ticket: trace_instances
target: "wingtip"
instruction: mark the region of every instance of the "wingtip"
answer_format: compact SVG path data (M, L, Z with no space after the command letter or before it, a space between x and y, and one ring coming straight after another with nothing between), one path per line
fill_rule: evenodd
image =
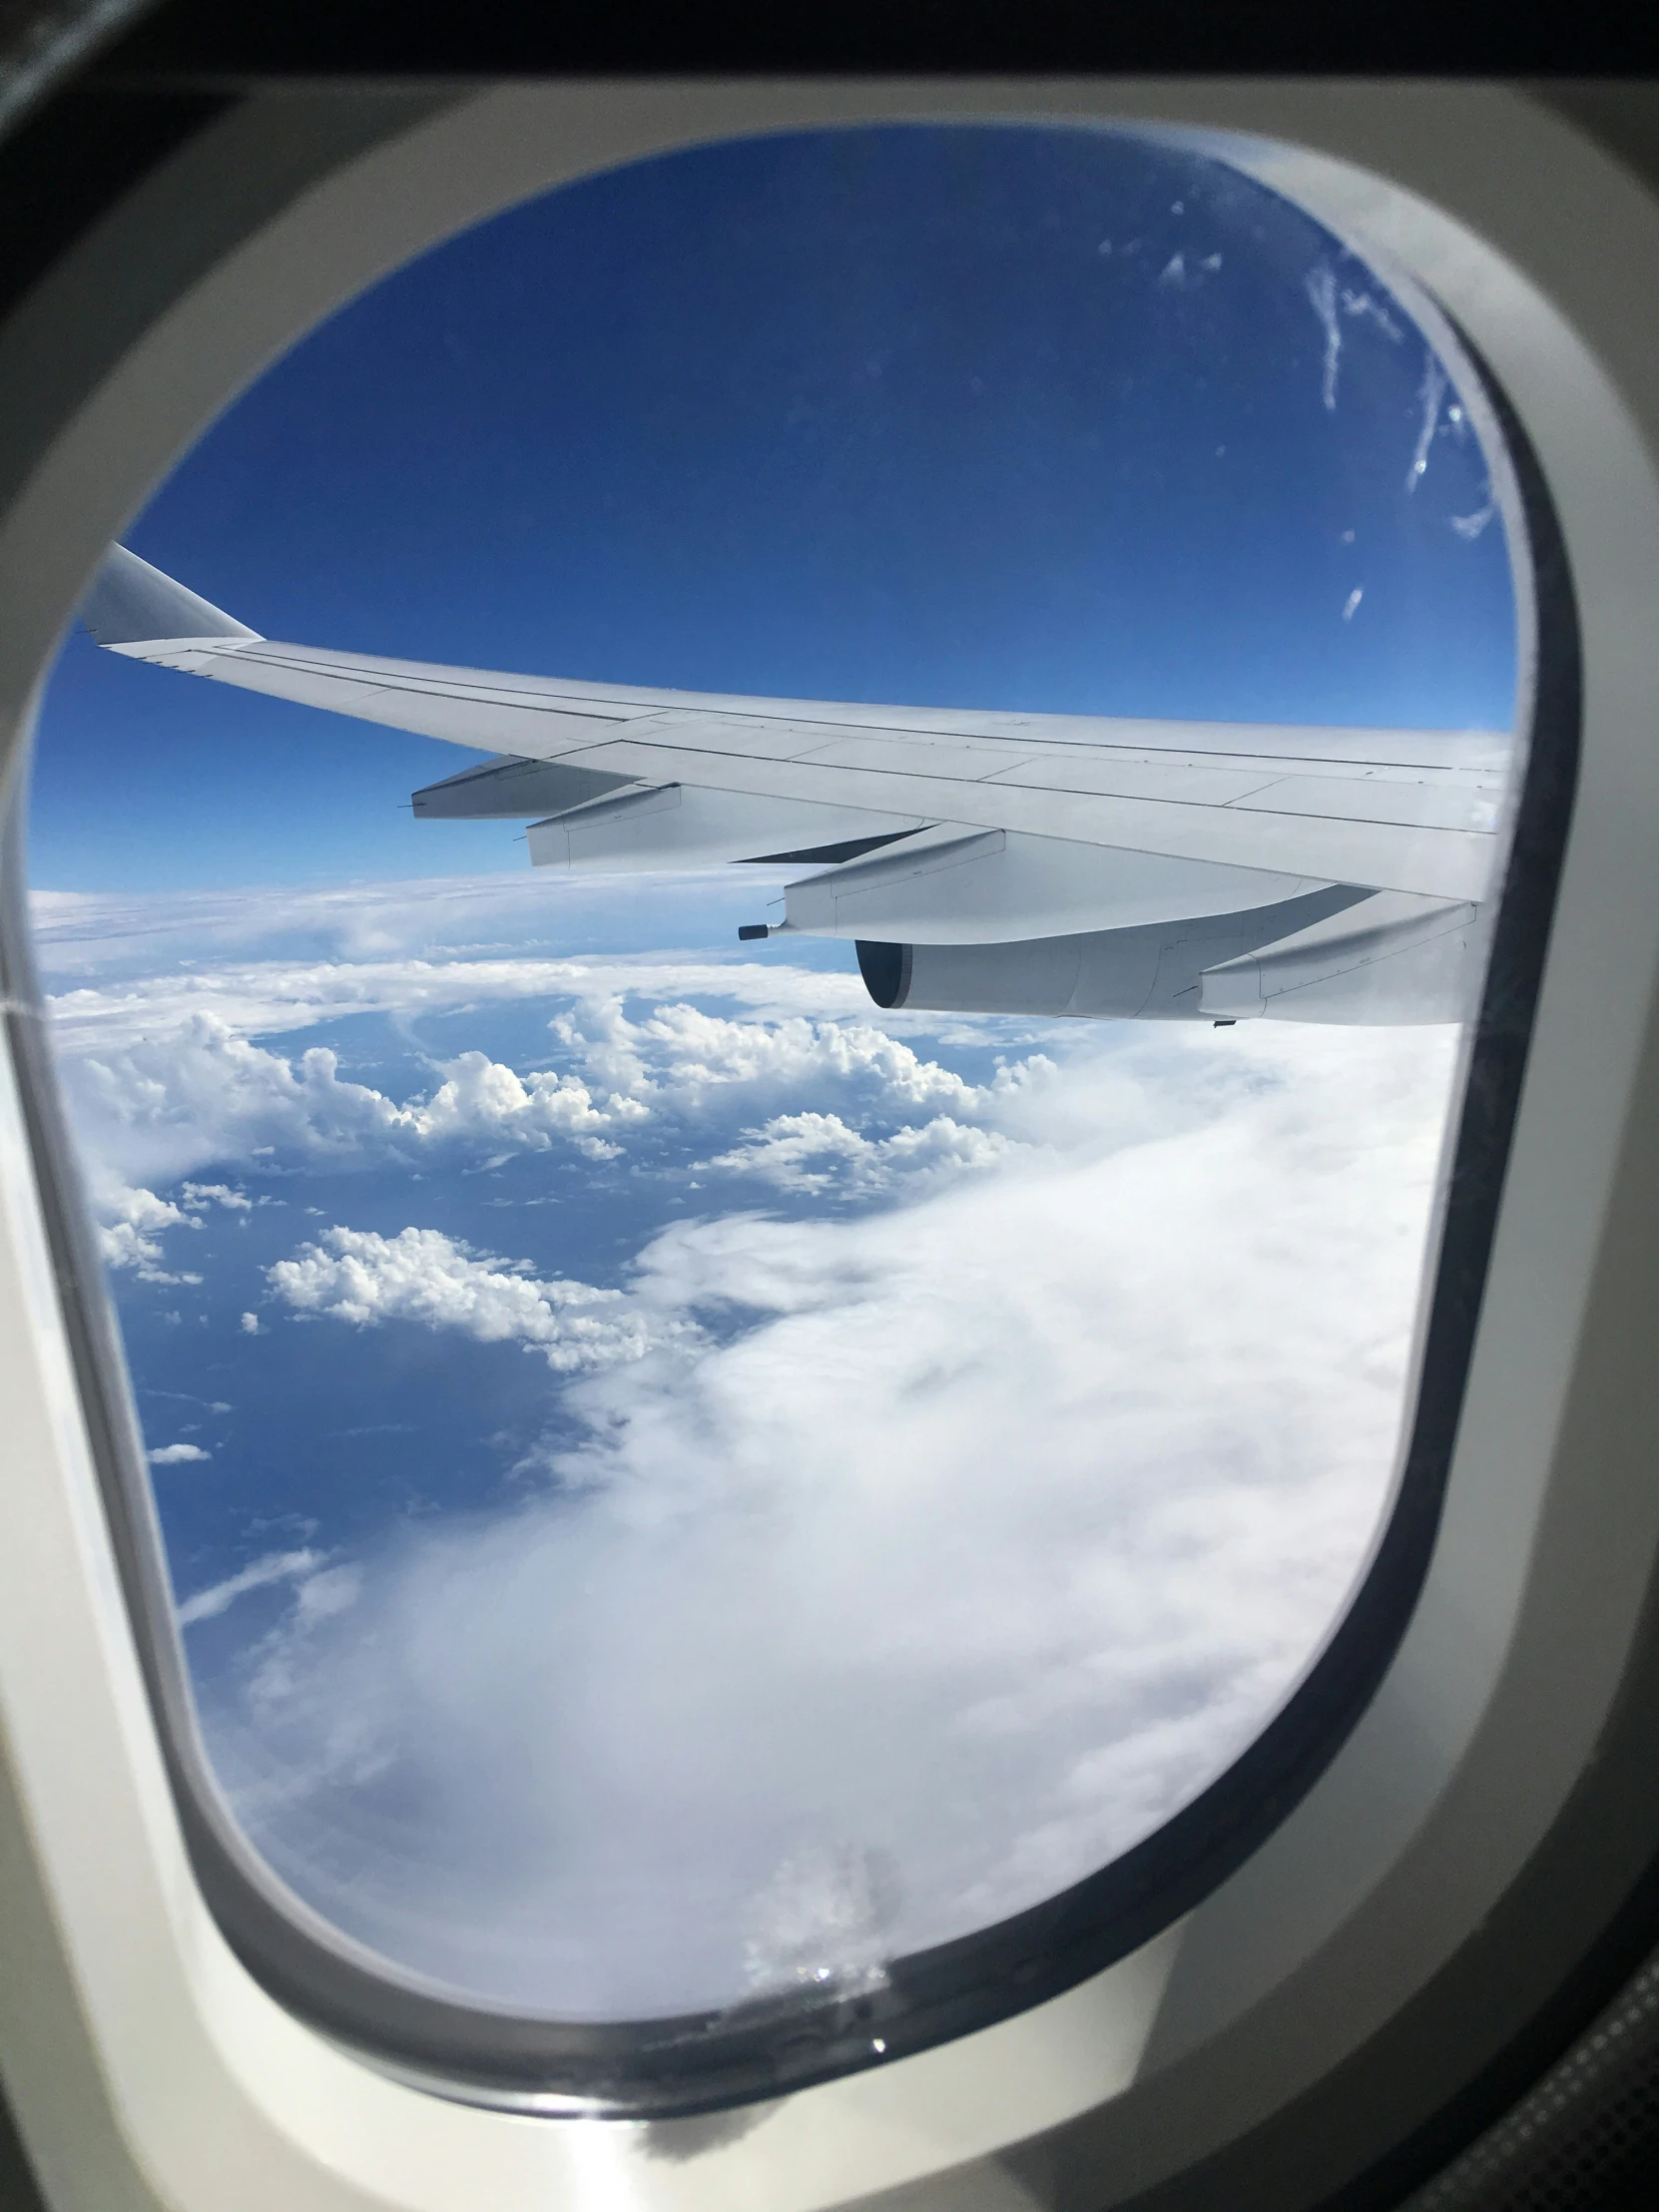
M80 618L100 646L111 647L201 640L254 641L262 636L120 545L111 545L80 608Z

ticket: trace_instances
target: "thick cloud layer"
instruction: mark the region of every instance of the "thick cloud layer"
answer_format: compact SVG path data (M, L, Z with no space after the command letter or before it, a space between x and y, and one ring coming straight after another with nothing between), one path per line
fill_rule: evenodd
M855 1220L717 1216L664 1231L640 1252L624 1297L593 1317L639 1346L570 1382L522 1505L402 1541L263 1640L212 1726L249 1821L294 1885L372 1944L461 1987L562 2012L628 2014L718 2003L820 1971L866 1975L879 1955L947 1938L1047 1896L1145 1836L1238 1756L1310 1662L1363 1563L1391 1481L1451 1041L1442 1034L1254 1032L1248 1039L1163 1034L1106 1066L1087 1055L1046 1082L1024 1136L979 1171ZM442 1250L413 1229L387 1242L335 1229L278 1286L358 1326L372 1317L561 1346L567 1308L541 1307L548 1285ZM407 1289L396 1251L432 1261L443 1291ZM368 1269L346 1296L344 1260Z
M224 1334L296 1389L318 1344L427 1347L486 1431L502 1346L546 1365L543 1413L508 1441L508 1490L349 1542L266 1501L211 1570L176 1561L204 1725L240 1814L276 1867L313 1904L386 1956L473 1994L579 2017L701 2008L828 1974L857 1985L895 1953L961 1934L1051 1894L1154 1830L1243 1750L1314 1658L1363 1566L1392 1481L1455 1043L1449 1032L1153 1029L874 1015L854 976L693 954L569 959L515 947L495 887L455 907L501 931L468 948L432 896L329 907L332 946L294 893L281 922L307 946L281 958L236 913L217 924L245 949L152 973L116 943L123 917L64 908L73 985L56 1002L61 1059L116 1266L135 1298L212 1304L215 1237L249 1223L267 1240ZM603 1191L585 1248L493 1196L496 1167L533 1158ZM200 1498L239 1463L234 1425L203 1444L156 1437L160 1480ZM403 1041L375 1063L303 1034L362 1017ZM333 1202L311 1227L260 1207L304 1201L310 1176ZM627 1237L607 1234L604 1208L627 1198ZM410 1481L430 1471L409 1429Z

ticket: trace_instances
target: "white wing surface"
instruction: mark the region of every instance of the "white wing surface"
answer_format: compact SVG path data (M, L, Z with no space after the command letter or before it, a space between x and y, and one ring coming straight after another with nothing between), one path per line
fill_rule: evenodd
M950 945L1001 943L1263 910L1320 893L1394 894L1409 915L1479 906L1489 887L1510 743L1504 734L1147 721L712 695L456 668L276 643L260 636L121 547L112 548L82 611L97 641L123 656L469 747L492 757L415 796L418 815L536 818L528 838L535 862L570 867L666 867L767 859L810 863L819 871L788 888L787 925L817 933Z
M117 547L87 602L86 619L98 641L130 657L511 758L598 773L612 785L678 786L853 809L907 826L918 821L1024 832L1138 852L1454 899L1478 899L1486 890L1508 739L1494 734L1156 722L706 695L462 669L279 644L259 637ZM153 634L165 614L173 634ZM170 609L159 585L179 594Z

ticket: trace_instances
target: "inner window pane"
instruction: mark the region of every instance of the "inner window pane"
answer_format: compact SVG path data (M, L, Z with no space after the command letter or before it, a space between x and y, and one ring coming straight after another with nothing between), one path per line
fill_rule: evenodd
M1073 1884L1156 1831L1242 1754L1308 1671L1366 1566L1398 1465L1444 1150L1502 857L1516 718L1516 592L1478 393L1384 277L1301 211L1211 152L1095 129L897 127L754 139L631 166L510 211L395 274L297 345L204 436L128 534L132 553L211 604L199 618L116 560L57 664L42 716L32 799L33 913L62 1076L125 1337L201 1732L235 1818L286 1886L391 1967L478 2000L562 2018L623 2020L879 1984L893 1958L984 1928ZM210 626L215 611L316 653L281 660ZM445 782L501 755L529 765L461 791Z

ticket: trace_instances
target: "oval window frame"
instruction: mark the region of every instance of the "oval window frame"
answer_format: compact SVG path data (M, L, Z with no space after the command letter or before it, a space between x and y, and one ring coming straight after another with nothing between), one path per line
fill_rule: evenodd
M1161 98L1167 110L1171 106L1185 112L1189 118L1195 106L1202 107L1204 103L1193 98L1188 88L1181 88L1179 95L1151 95L1151 104L1156 108ZM1650 473L1639 473L1639 480L1635 486L1638 496L1651 488ZM1232 99L1232 106L1235 117L1240 109L1249 109L1250 103L1248 98L1241 95ZM61 585L64 580L61 574L54 580L50 573L50 564L48 564L47 580L47 589L51 588L54 582ZM1112 105L1118 105L1122 96L1121 88L1113 87L1110 92L1115 96ZM1341 130L1328 130L1326 136L1340 140L1344 137ZM82 501L81 515L83 519L87 508L97 503L92 501ZM1604 384L1599 383L1595 395L1598 400L1603 398L1605 389ZM864 100L858 104L867 103L867 88L858 88L858 94L864 96ZM1569 540L1572 535L1572 519L1582 522L1582 516L1575 518L1569 518ZM1301 96L1285 96L1291 100L1293 106L1297 104ZM975 88L976 92L982 93L986 88ZM814 88L815 95L825 88ZM1362 132L1357 134L1363 141L1365 134ZM1342 104L1340 98L1336 103L1340 108ZM1353 118L1352 113L1348 119L1352 124ZM1432 162L1427 165L1432 170ZM1643 551L1649 550L1644 546Z

